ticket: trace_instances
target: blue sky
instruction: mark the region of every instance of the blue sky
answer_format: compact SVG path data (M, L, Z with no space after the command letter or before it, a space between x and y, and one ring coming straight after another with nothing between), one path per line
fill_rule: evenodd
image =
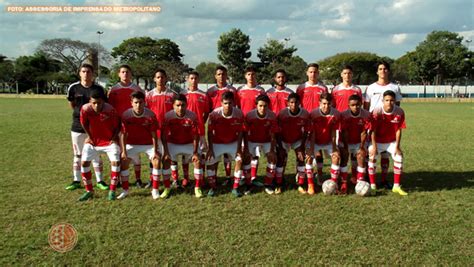
M308 62L314 62L339 52L354 51L366 51L395 58L415 49L416 45L424 39L428 33L434 30L446 30L457 32L471 41L474 37L474 0L433 0L429 1L415 0L332 0L270 1L244 0L187 0L179 1L165 0L161 1L63 0L52 1L32 0L0 0L0 53L11 58L32 53L43 39L54 38L68 38L90 42L98 42L97 30L105 31L101 38L101 44L110 49L120 44L123 39L139 36L149 36L153 38L169 38L176 42L185 56L184 61L193 67L202 61L210 61L217 62L217 40L222 33L238 27L251 38L252 59L256 60L257 49L265 44L268 39L289 40L287 45L293 45L299 50L295 53ZM162 13L119 13L111 14L81 13L71 14L65 13L45 14L5 13L5 7L9 5L159 5L162 9Z

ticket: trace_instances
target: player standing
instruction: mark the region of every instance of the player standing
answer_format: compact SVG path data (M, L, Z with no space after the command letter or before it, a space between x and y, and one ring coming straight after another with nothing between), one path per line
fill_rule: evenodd
M146 153L153 166L152 171L152 195L153 199L159 198L159 177L161 170L161 156L159 152L158 141L156 133L159 125L155 115L151 110L145 107L145 94L141 91L135 91L130 95L132 107L122 113L122 133L120 137L121 153L121 179L124 190L118 197L118 199L124 198L128 195L128 191L124 187L128 187L129 165L130 159L139 157L140 153Z
M90 99L90 94L91 90L97 90L101 91L105 94L104 88L93 82L93 74L94 70L92 65L88 64L82 64L79 70L80 81L70 85L67 92L67 100L69 101L70 107L73 109L71 131L71 136L74 156L73 161L73 182L65 188L68 190L73 190L80 188L81 174L81 159L83 147L87 136L80 122L80 111L83 105L88 103ZM98 157L92 160L97 182L97 187L102 190L108 190L108 185L103 180L102 171L103 165L99 155Z
M238 189L240 181L242 175L241 171L242 161L242 137L244 118L240 109L234 107L234 95L230 90L221 95L221 107L216 108L209 116L208 129L208 135L209 151L207 155L207 177L209 182L210 188L208 192L208 196L214 196L216 192L216 182L217 164L221 155L228 155L230 159L235 159L234 180L232 194L237 197L242 196Z
M374 109L372 113L373 120L372 123L371 144L369 147L369 169L368 169L372 192L376 191L375 177L376 173L375 168L376 157L379 153L388 152L394 161L394 184L392 190L393 192L403 196L408 194L401 188L400 184L403 166L403 154L400 146L402 129L406 128L405 123L405 115L403 110L394 103L397 102L396 93L391 90L388 90L383 93L383 106Z
M80 122L88 137L86 138L82 153L81 166L82 179L86 189L86 193L79 198L79 201L84 201L90 199L93 195L93 190L91 182L91 177L90 166L91 160L104 153L107 155L111 163L111 178L110 189L108 197L109 200L115 200L115 191L118 183L120 172L120 149L118 143L118 136L120 129L120 118L114 108L109 104L105 102L106 97L104 91L100 90L91 90L90 95L90 102L81 108L80 117ZM123 190L128 191L128 183L123 183Z

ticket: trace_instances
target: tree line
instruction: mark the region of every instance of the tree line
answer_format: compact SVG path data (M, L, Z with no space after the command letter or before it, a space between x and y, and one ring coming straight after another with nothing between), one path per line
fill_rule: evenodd
M126 39L110 51L98 44L63 38L49 39L41 41L33 55L20 56L13 61L0 53L0 83L5 84L18 84L19 92L31 91L41 93L57 93L60 86L78 80L77 72L82 62L100 63L100 76L108 78L110 85L118 81L117 69L120 64L128 64L133 68L135 80L144 82L143 87L150 88L153 84L152 77L157 67L166 69L171 81L175 83L184 82L187 73L192 70L183 60L183 55L178 44L169 39L154 39L146 36ZM392 79L402 84L420 84L431 85L472 83L474 73L474 62L473 53L469 48L470 40L466 40L457 33L446 31L433 31L413 50L396 59L365 52L351 51L330 56L319 61L321 78L332 85L340 81L340 71L343 65L350 64L354 69L354 81L358 84L369 84L376 80L375 65L379 60L384 60L392 64ZM232 84L244 82L243 72L247 66L252 65L259 70L259 83L272 83L274 70L284 68L288 74L288 83L300 83L306 80L305 70L308 63L295 54L298 49L293 45L288 46L286 42L273 39L269 39L257 52L258 62L251 61L250 37L237 28L221 34L217 42L217 56L220 62L202 62L194 69L199 72L201 83L214 83L214 68L221 64L227 66Z

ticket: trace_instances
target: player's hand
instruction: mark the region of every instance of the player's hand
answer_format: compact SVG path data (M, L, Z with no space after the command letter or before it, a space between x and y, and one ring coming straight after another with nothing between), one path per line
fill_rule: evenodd
M296 153L296 154L298 161L304 161L305 159L305 154L303 150L301 150Z
M121 152L121 159L125 161L126 159L127 161L128 157L126 151L122 151L124 152Z
M403 156L403 152L402 151L398 146L395 151L395 154L398 155Z
M195 162L200 162L200 158L198 153L194 153L192 157L192 161Z
M163 161L170 161L171 160L171 156L170 158L169 152L165 152L163 155Z
M94 146L94 144L92 140L93 139L91 139L88 137L87 137L84 142L84 143L89 144L93 146Z

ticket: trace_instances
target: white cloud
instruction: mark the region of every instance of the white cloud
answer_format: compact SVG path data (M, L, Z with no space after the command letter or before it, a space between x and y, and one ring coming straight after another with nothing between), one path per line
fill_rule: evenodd
M114 30L127 29L129 25L126 21L122 21L122 23L111 21L100 21L98 24L99 27L110 30Z
M283 26L278 27L276 31L282 33L286 32L291 28L287 25Z
M401 44L405 42L407 38L407 34L405 33L402 33L398 34L393 34L392 37L391 42L394 44Z
M343 39L344 37L344 35L348 34L345 31L333 30L321 30L321 33L325 36L332 39Z

